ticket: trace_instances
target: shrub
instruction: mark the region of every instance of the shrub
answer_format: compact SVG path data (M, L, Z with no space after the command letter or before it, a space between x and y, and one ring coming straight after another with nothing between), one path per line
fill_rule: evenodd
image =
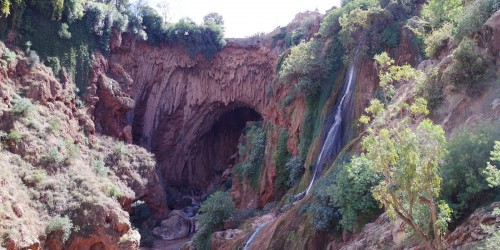
M488 161L486 169L483 172L484 175L488 183L489 187L493 188L494 187L500 186L500 170L489 162ZM490 160L500 162L500 141L496 141L495 144L494 149L491 153L491 157Z
M425 38L424 42L426 46L425 48L425 52L428 57L432 57L437 56L438 53L447 46L447 44L451 37L452 36L453 26L451 23L446 23L440 28L434 31Z
M438 29L446 23L450 22L454 22L458 19L462 12L462 0L430 0L424 7L422 11L422 15L425 20L430 24L432 28Z
M488 194L487 189L491 191L483 173L489 160L489 153L494 149L495 139L500 138L499 125L497 121L494 125L483 123L478 125L473 128L462 128L454 133L450 139L448 145L449 154L445 159L442 169L442 196L452 205L454 212L454 216L458 218L470 211L474 209L483 202L488 199ZM492 162L492 164L498 164L498 162Z
M13 104L11 112L16 116L22 116L26 117L33 111L34 107L30 99L26 98L17 98L12 100L12 104Z
M62 236L62 243L64 243L68 240L73 228L73 224L71 220L66 216L60 217L62 216L58 215L54 217L53 217L50 221L46 228L45 233L48 235L54 233L60 233Z
M361 215L370 213L378 209L378 204L374 199L371 193L371 188L379 184L381 180L381 176L375 173L370 167L370 162L364 157L360 157L354 156L351 162L344 165L339 172L332 189L332 197L334 197L336 205L340 208L340 212L342 216L340 223L343 228L347 230L352 231L359 220L358 219Z
M428 71L425 80L421 81L416 85L417 91L424 99L428 101L428 107L430 111L435 110L441 102L443 98L443 85L441 81L441 75L438 67L434 67Z
M68 24L64 23L63 24L62 22L61 27L58 33L60 38L65 39L69 39L71 38L71 34L68 29L69 29L69 28Z
M93 160L91 163L92 168L93 166L94 171L97 175L102 176L102 177L107 176L110 170L107 166L106 168L104 161L100 160Z
M464 7L463 12L458 19L454 33L454 39L457 44L460 43L463 38L472 34L480 30L482 26L486 21L496 10L500 9L500 0L475 0L470 3Z
M317 182L316 186L314 188L313 193L314 201L309 204L302 207L300 212L307 212L312 214L311 224L316 230L320 231L324 231L333 230L338 223L340 219L340 214L338 210L338 206L334 202L334 198L330 195L332 195L331 188L337 175L332 171Z
M61 66L60 61L58 57L47 57L47 59L45 61L47 66L52 68L52 70L54 74L56 77L59 76L59 73L61 69Z
M200 227L193 237L193 244L197 250L201 250L210 249L210 238L212 233L216 230L220 229L223 225L225 220L226 220L230 217L234 210L234 204L229 194L230 193L218 191L208 197L207 200L202 203L197 217Z
M108 181L105 181L102 186L102 190L108 197L115 198L120 198L122 195L120 188Z
M232 171L238 178L242 179L249 180L251 185L255 187L258 183L259 175L260 168L263 162L266 142L266 135L265 130L261 127L262 123L257 123L252 125L246 133L247 139L247 145L239 145L240 155L244 160L235 166Z
M36 65L40 63L40 58L36 52L36 51L31 50L27 53L28 55L27 62L29 67L32 68L36 66Z
M128 150L126 145L121 141L117 142L114 148L113 154L114 156L117 160L121 160L124 156L128 154Z
M288 137L288 133L286 129L282 129L279 134L277 146L276 150L273 157L274 163L276 167L277 171L277 175L276 184L279 188L286 189L288 185L289 169L285 166L290 157L290 153L288 151L287 147Z
M487 78L488 69L490 64L491 58L487 52L479 49L476 44L476 41L465 37L453 53L454 59L452 63L445 71L445 75L448 76L451 81L455 86L460 87L465 86L469 90L474 92L480 90L484 83L486 76Z
M49 164L57 165L63 162L64 161L64 157L60 154L59 149L56 147L53 147L49 148L46 154L43 158L44 162L48 163Z
M298 156L294 156L286 163L285 168L288 169L289 173L288 180L288 185L291 187L298 185L305 171L304 165L302 159Z
M15 52L8 49L7 48L2 56L2 58L6 60L7 62L11 62L12 61L16 58L16 54Z
M84 15L84 6L85 0L65 0L64 9L64 13L69 23L71 23L82 18Z
M383 31L381 39L382 40L382 44L390 48L394 48L398 46L399 44L399 32L402 26L398 23L394 23L390 25Z
M18 131L14 129L11 129L8 135L7 134L7 139L15 143L15 144L19 144L21 141L23 137L23 135Z

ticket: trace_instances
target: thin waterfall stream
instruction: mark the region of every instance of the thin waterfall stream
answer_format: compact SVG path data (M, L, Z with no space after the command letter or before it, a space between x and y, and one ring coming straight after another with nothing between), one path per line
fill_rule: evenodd
M295 196L294 200L297 201L301 199L310 192L311 189L315 180L321 176L326 161L338 153L344 145L342 145L341 138L343 130L342 122L346 120L343 116L346 115L346 111L351 108L350 102L352 99L354 91L354 84L356 80L356 71L355 73L358 57L358 50L356 50L352 61L349 66L348 71L344 79L344 84L342 90L342 97L336 106L335 106L333 115L334 119L333 124L331 125L314 166L314 173L306 191ZM250 237L245 243L244 250L248 250L253 240L259 235L261 230L269 223L265 222L258 226L254 231Z
M341 145L342 127L342 123L345 119L344 117L346 109L350 108L349 102L352 97L354 92L353 88L356 77L355 71L358 57L358 50L356 50L353 60L348 69L348 73L344 80L345 82L343 88L343 93L339 103L336 106L333 113L334 121L329 130L318 157L314 165L314 173L309 185L305 193L306 196L310 191L316 178L321 176L326 160L339 153L343 145Z

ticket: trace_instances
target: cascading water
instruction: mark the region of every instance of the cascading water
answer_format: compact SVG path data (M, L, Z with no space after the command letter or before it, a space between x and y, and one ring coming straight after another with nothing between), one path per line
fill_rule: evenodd
M342 143L341 138L344 126L342 126L346 119L344 117L350 108L350 102L354 93L353 88L356 76L355 72L358 55L358 50L357 50L351 63L348 69L348 73L344 80L343 93L339 103L335 107L333 115L334 119L333 123L330 128L321 149L320 153L314 166L315 169L309 185L304 195L309 193L317 176L321 176L325 162L328 159L334 155L338 154L342 147Z
M355 71L358 57L358 50L356 50L354 57L348 69L348 71L345 77L340 102L335 106L333 116L334 120L329 130L326 138L323 144L317 160L314 166L315 166L314 174L306 191L299 194L294 197L295 202L301 199L310 192L314 182L317 177L321 176L325 162L333 156L339 153L343 146L343 142L341 141L342 133L344 131L346 119L345 118L351 108L352 102L351 102L354 91L353 90L356 75ZM248 250L252 242L259 234L262 229L266 226L268 222L260 224L245 243L243 250Z
M250 237L245 243L243 250L249 250L249 248L252 242L259 234L262 229L266 226L268 222L265 223L261 224L260 224L252 234Z

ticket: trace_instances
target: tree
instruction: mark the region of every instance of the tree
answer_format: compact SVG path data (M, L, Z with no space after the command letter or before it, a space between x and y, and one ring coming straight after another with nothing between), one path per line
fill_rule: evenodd
M423 16L426 21L430 24L432 28L437 29L447 22L456 22L458 18L462 12L462 0L431 0L424 6L423 11Z
M441 179L439 173L440 162L446 154L444 130L427 119L421 118L428 113L425 99L419 98L411 98L410 101L402 98L389 102L395 92L393 82L408 82L413 79L421 80L422 73L408 66L394 66L394 61L385 53L375 56L379 69L380 84L384 92L384 101L374 100L366 110L372 117L365 116L360 119L364 123L371 122L367 130L368 135L362 141L366 159L370 161L372 170L384 178L372 191L374 198L380 202L391 216L401 218L430 249L442 248L441 241L441 232L446 229L451 211L446 203L438 201Z
M492 165L489 161L486 168L483 172L490 187L496 187L500 186L500 170L494 165ZM491 153L491 161L500 161L500 141L496 141L495 144L494 149Z
M371 188L377 185L381 181L381 176L373 171L370 167L371 163L363 153L362 155L353 157L352 160L341 169L337 177L331 190L333 192L332 197L334 197L335 203L340 209L340 212L342 216L340 223L345 230L353 231L359 216L377 210L378 204L374 199L370 192Z
M210 249L209 241L212 233L216 230L220 229L223 225L225 220L227 220L235 210L234 204L229 194L230 193L218 191L208 197L207 200L202 203L199 210L198 219L200 226L199 230L196 232L193 238L193 244L198 250Z
M223 16L218 13L214 12L212 12L208 14L203 18L204 22L205 23L212 22L222 27L224 27L224 23Z

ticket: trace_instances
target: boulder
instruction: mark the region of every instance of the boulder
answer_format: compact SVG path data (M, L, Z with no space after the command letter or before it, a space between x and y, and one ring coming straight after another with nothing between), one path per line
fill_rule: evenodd
M165 240L172 240L184 238L188 236L195 231L195 227L194 218L189 218L183 211L175 210L170 213L169 217L161 222L161 227L157 227L152 230L153 234L158 236Z

